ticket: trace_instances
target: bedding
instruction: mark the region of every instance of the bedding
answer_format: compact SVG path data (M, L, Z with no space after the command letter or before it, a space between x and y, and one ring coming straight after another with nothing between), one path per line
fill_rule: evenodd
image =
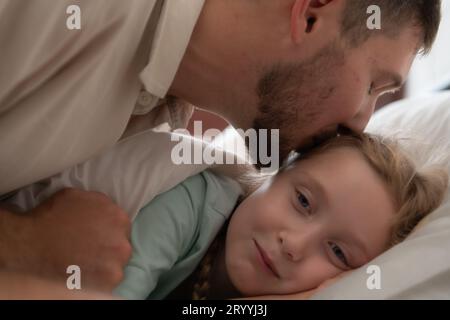
M177 165L170 161L174 147L180 143L191 144L193 149L208 150L213 147L200 140L178 133L148 130L122 140L102 154L90 160L66 170L61 173L23 188L5 201L23 211L27 211L35 207L56 192L64 188L76 188L89 191L98 191L108 195L127 212L133 221L139 210L147 204L156 196L169 190L189 177L211 167L205 163ZM248 169L246 164L234 165L222 165L213 169L216 173L234 178ZM232 163L243 163L235 154L222 150L216 150L216 154L225 159L233 159Z

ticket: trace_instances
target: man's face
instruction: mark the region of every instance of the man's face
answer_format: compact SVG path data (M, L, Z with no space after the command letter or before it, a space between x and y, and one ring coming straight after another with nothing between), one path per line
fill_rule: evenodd
M245 296L254 296L272 294L291 294L313 289L326 280L348 270L362 266L384 251L388 247L395 209L392 199L386 185L358 151L346 147L327 151L296 163L283 171L271 181L267 182L240 204L233 214L227 232L225 253L227 273L234 286Z
M416 29L407 28L394 39L383 36L374 36L358 47L344 50L336 42L323 49L312 58L298 64L273 65L261 78L258 86L259 110L253 125L254 129L280 129L280 158L284 160L291 150L304 148L329 135L335 135L339 128L346 128L358 132L363 131L373 113L377 99L383 94L400 88L404 82L416 54L419 36Z

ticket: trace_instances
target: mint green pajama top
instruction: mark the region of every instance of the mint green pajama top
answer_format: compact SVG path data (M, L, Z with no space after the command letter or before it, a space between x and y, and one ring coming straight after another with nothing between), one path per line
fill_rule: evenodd
M144 207L140 211L133 223L131 238L133 250L131 258L124 272L124 279L116 289L114 293L121 297L128 299L163 299L194 271L221 228L232 212L242 191L238 183L230 178L219 176L207 171L205 171L187 179L172 189L156 197Z

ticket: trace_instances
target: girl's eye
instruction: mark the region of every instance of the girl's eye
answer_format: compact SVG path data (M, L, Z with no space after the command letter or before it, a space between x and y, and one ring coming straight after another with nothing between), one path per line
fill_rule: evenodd
M300 192L298 195L298 200L301 206L308 211L312 210L311 209L311 206L309 201L306 196L302 193Z
M349 267L349 265L346 257L344 253L340 247L334 243L332 242L328 242L332 250L334 255L347 267Z

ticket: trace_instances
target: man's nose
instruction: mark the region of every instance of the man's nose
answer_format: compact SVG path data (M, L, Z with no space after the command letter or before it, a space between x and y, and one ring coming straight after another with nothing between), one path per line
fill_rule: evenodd
M365 129L370 119L374 112L377 100L377 98L372 98L369 102L365 103L365 104L355 116L340 125L358 133L362 133Z

